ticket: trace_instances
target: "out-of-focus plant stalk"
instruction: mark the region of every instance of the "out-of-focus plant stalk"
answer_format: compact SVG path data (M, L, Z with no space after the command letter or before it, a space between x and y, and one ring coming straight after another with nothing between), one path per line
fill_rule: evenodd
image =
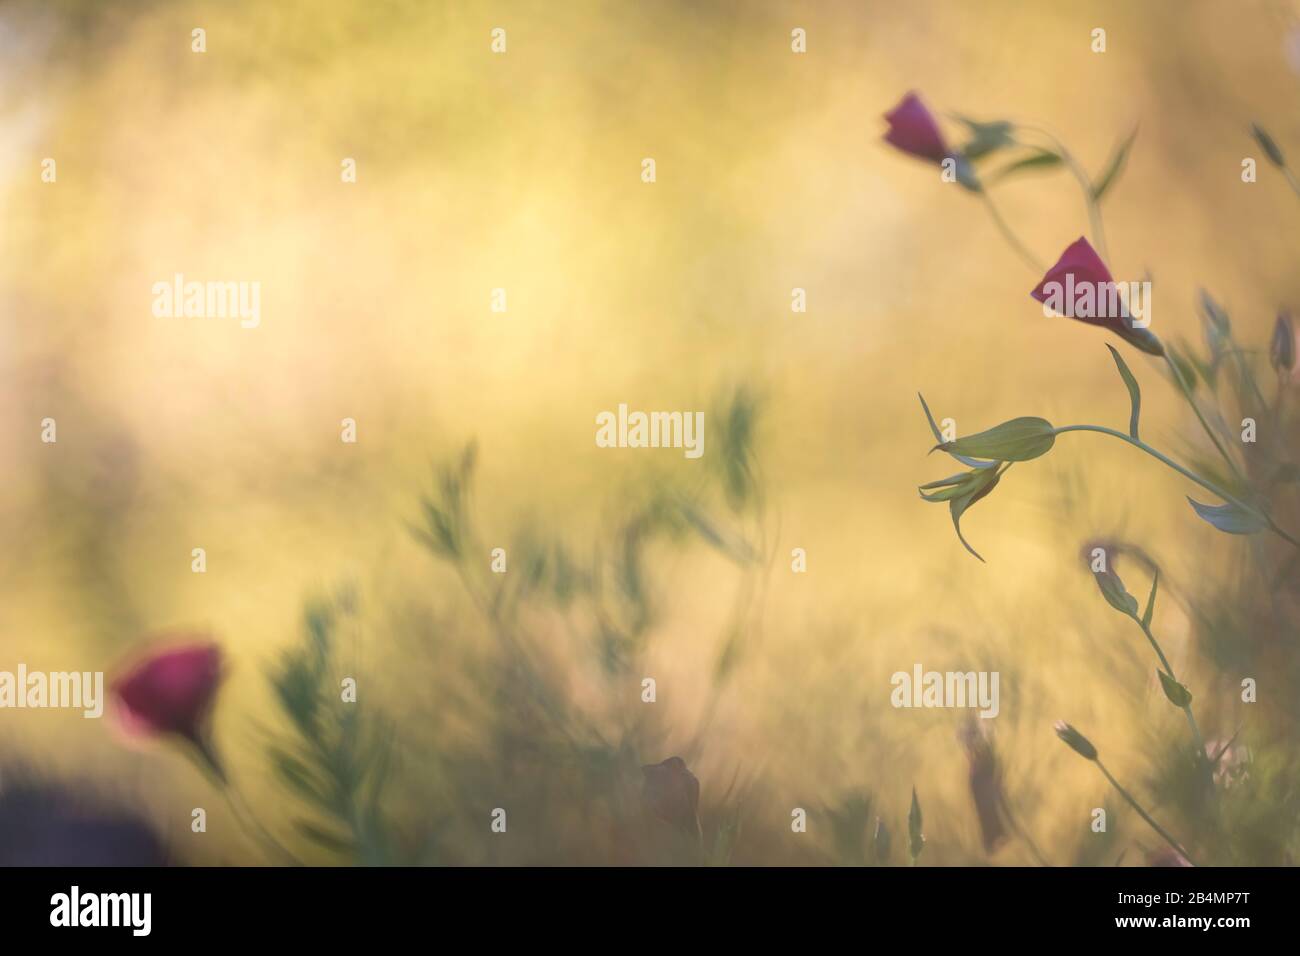
M1092 182L1085 170L1061 139L1047 130L1040 127L1030 126L1020 126L1019 128L1036 133L1046 138L1062 159L1078 183L1084 198L1088 214L1095 247L1103 259L1109 262L1104 226L1099 203L1095 197ZM1045 270L1039 269L1040 274Z
M1009 225L1001 214L987 189L981 189L981 195L993 221L1007 243L1028 266L1036 273L1041 273L1045 270L1045 266L1030 250Z
M1196 865L1190 856L1174 837L1167 832L1120 784L1100 760L1098 757L1093 759L1101 772L1120 795L1142 818L1151 827L1178 853L1192 865Z
M1249 484L1244 475L1203 414L1182 371L1167 349L1163 356L1179 389L1215 448L1228 465L1236 478L1244 484Z

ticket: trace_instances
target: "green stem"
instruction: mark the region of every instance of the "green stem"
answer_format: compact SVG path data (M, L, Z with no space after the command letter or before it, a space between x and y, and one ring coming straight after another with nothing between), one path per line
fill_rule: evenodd
M1202 478L1142 441L1133 438L1127 434L1104 426L1090 425L1071 425L1054 429L1055 434L1077 431L1086 431L1109 435L1127 443L1155 458L1199 486L1257 518L1276 534L1294 546L1300 549L1300 541L1278 527L1268 515L1249 505L1210 482Z
M1049 140L1079 184L1087 210L1095 248L1104 262L1109 260L1103 222L1099 205L1093 194L1091 181L1083 167L1065 145L1060 138L1043 128L1034 126L1020 126L1021 129L1037 133Z
M981 188L980 192L995 224L1004 238L1021 259L1038 275L1045 274L1046 266L1035 257L1025 244L1016 234L1002 216L987 190Z
M1165 672L1174 680L1178 680L1167 658L1148 625L1135 617L1136 620L1156 654ZM1200 732L1189 703L1182 706L1198 751L1198 755L1203 755L1205 751L1204 741Z
M1185 398L1195 414L1203 429L1216 449L1226 462L1236 478L1244 484L1248 483L1233 459L1201 411L1181 370L1166 349L1164 356L1176 382Z
M1115 789L1134 810L1177 852L1185 859L1194 866L1196 865L1187 852L1178 842L1145 811L1142 807L1118 782L1099 759L1094 760L1099 769Z

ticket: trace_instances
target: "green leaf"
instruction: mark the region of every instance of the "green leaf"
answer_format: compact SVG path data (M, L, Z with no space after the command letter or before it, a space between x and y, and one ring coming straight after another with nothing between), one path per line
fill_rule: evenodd
M1149 628L1153 616L1154 606L1157 594L1159 578L1159 572L1157 568L1154 574L1151 589L1148 600L1147 605L1142 618L1141 623L1144 628Z
M914 786L912 793L912 799L908 817L909 851L914 864L924 848L925 840L922 830L923 823L921 811Z
M1108 344L1107 347L1111 353L1121 376L1128 390L1131 404L1131 411L1129 429L1130 436L1135 440L1139 440L1138 428L1141 403L1141 395L1139 386L1131 371L1116 349Z
M1231 534L1254 534L1263 530L1268 526L1261 518L1232 503L1215 506L1200 503L1188 497L1189 502L1200 517L1221 531Z
M953 158L956 180L959 184L969 191L976 193L982 192L982 186L973 166L965 156L959 155Z
M1063 163L1063 158L1058 154L1049 150L1037 149L1034 153L1020 159L994 172L987 178L987 182L991 184L1001 181L1017 173L1029 171L1048 169L1059 166Z
M936 440L940 442L944 441L943 435L930 410L922 394L918 392L918 395L932 432ZM998 463L990 461L983 461L958 454L950 453L954 458L966 465L977 468L991 468Z
M1201 288L1199 301L1203 314L1205 339L1212 355L1218 356L1231 341L1231 323L1228 315L1222 306L1205 290Z
M1015 125L1007 121L997 121L979 122L959 115L955 117L971 131L972 137L960 150L963 156L971 160L979 159L999 149L1016 145L1013 134Z
M1192 700L1192 696L1189 690L1171 676L1162 670L1157 671L1165 696L1176 706L1182 708L1188 706Z
M1055 430L1049 421L1037 417L1019 417L1000 424L988 430L950 442L941 442L936 448L954 455L965 455L1004 461L1027 461L1047 453L1054 446Z
M309 839L323 847L332 851L342 853L350 852L355 845L346 838L306 820L294 820L294 825L297 830Z
M1136 126L1126 139L1121 142L1113 154L1105 169L1092 186L1091 193L1094 202L1099 202L1116 180L1123 169L1129 153L1137 134Z
M1129 593L1117 573L1109 569L1101 572L1093 572L1097 584L1105 600L1114 608L1127 616L1136 618L1138 603L1136 598Z
M964 547L979 560L985 561L965 539L960 527L960 520L964 513L979 500L988 495L999 482L1002 472L988 469L978 469L973 473L981 479L964 493L949 500L950 514L957 534Z

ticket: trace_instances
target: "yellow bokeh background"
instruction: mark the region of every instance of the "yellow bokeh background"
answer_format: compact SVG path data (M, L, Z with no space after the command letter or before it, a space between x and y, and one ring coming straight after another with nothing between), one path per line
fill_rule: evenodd
M1105 208L1112 267L1118 278L1154 278L1153 330L1200 341L1194 302L1202 285L1229 306L1242 341L1265 342L1277 307L1300 301L1294 254L1300 207L1262 158L1259 183L1240 181L1252 120L1300 145L1294 46L1300 10L1288 3L755 2L11 3L0 8L0 445L6 489L0 503L0 669L105 669L172 629L215 634L233 662L216 719L230 761L272 823L289 816L255 746L254 722L273 719L262 671L296 635L305 598L352 581L365 609L355 642L365 693L401 722L431 706L450 675L428 648L480 640L465 598L407 532L436 462L475 439L481 464L475 500L488 539L530 522L577 544L601 536L610 511L656 482L687 482L704 466L675 452L597 449L593 417L603 409L703 410L728 386L747 384L765 397L757 444L777 541L760 642L744 659L694 767L708 802L736 778L763 783L751 813L777 819L860 786L901 821L914 785L925 801L930 863L980 859L956 711L892 709L889 676L898 669L999 670L1002 700L995 731L1011 797L1043 847L1071 847L1105 785L1052 737L1051 721L1064 716L1109 752L1117 776L1139 774L1148 740L1177 727L1136 631L1102 603L1078 556L1085 541L1110 536L1141 542L1186 589L1233 566L1242 546L1195 519L1182 497L1193 488L1119 443L1094 435L1064 435L1049 458L1016 467L962 524L986 565L961 550L945 510L918 500L915 486L956 470L936 456L915 393L968 434L1019 414L1124 427L1128 404L1100 330L1046 317L1027 295L1037 279L1000 239L980 201L882 143L883 113L913 88L938 112L1047 124L1095 171L1135 124L1139 137ZM163 749L126 749L109 725L64 712L0 711L0 758L87 779L145 810L189 860L248 863L253 847L190 835L188 809L214 798L194 768ZM725 561L694 549L657 572L663 608L645 664L658 681L667 757L698 723L733 586ZM1061 171L1013 180L996 192L1001 211L1047 262L1089 227L1077 186ZM152 316L152 284L186 278L261 282L261 324ZM1186 452L1190 417L1148 360L1126 352L1146 392L1143 437L1174 454ZM1174 600L1156 618L1175 667L1205 678ZM1208 733L1231 732L1232 716L1207 705ZM38 440L44 417L57 419L58 444ZM357 444L339 442L340 420L357 420ZM789 572L794 547L807 549L808 573ZM508 52L491 53L492 28L507 29ZM793 287L807 289L807 313L790 312ZM190 572L193 547L207 549L207 573ZM57 183L40 181L42 158L57 159ZM190 52L192 28L206 29L207 53ZM807 54L790 52L794 27L807 30ZM489 310L492 289L507 290L508 312ZM357 183L340 182L343 158L357 160ZM1032 862L1013 843L994 862ZM656 183L641 182L642 158L656 160ZM1095 27L1107 30L1106 53L1090 49Z

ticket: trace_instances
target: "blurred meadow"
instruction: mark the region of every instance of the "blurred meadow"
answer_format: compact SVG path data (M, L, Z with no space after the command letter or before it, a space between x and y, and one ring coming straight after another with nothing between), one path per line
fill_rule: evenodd
M586 2L8 2L0 3L0 539L0 668L106 671L175 633L210 634L229 662L213 717L215 739L251 813L295 858L314 863L579 864L695 862L644 814L646 766L680 755L698 781L702 860L746 865L877 863L876 819L893 835L889 864L905 864L913 788L924 814L924 865L1141 865L1158 860L1162 842L1051 729L1064 718L1094 742L1116 777L1208 863L1289 864L1300 851L1300 610L1283 543L1220 534L1186 506L1194 486L1131 449L1097 435L1063 435L1049 457L1019 466L961 524L987 564L962 549L946 510L919 500L916 486L945 475L916 395L967 435L1021 414L1124 428L1129 406L1101 329L1047 317L1028 294L1039 279L1001 239L979 199L883 143L884 113L915 88L936 112L1049 126L1095 172L1136 125L1139 134L1104 207L1115 276L1153 278L1152 329L1203 353L1200 288L1220 302L1275 414L1260 448L1295 447L1297 395L1275 397L1267 346L1278 310L1300 306L1300 202L1250 137L1252 121L1300 156L1300 2ZM17 787L66 789L147 822L176 863L279 863L174 748L130 746L112 723L61 710L0 710L0 816ZM1178 763L1187 728L1162 693L1143 634L1104 602L1081 554L1092 541L1125 542L1162 569L1154 626L1210 742L1235 738L1251 764L1208 810ZM1047 263L1090 225L1077 185L1060 170L1015 178L996 191L1001 213ZM969 710L891 707L892 673L925 670L1000 672L1000 712L972 743ZM595 414L619 407L706 411L705 454L595 447ZM153 316L151 287L173 277L261 282L261 324ZM1157 361L1125 352L1143 390L1142 437L1184 462L1213 453ZM1014 834L987 847L975 803L991 751ZM1133 559L1120 572L1144 602L1151 568ZM1300 528L1294 486L1274 499L1279 522ZM1090 831L1092 808L1109 808L1108 833ZM1243 677L1259 680L1259 703L1241 703ZM191 808L208 808L208 832L191 833ZM357 679L357 704L338 702L344 676ZM1245 156L1259 158L1259 182L1241 182ZM39 441L43 418L57 420L58 443ZM507 29L508 52L492 54L492 28ZM357 443L340 442L341 419L356 419ZM356 158L357 183L339 181L343 158ZM192 28L206 29L207 53L190 52ZM57 183L41 182L42 158L57 159ZM510 557L505 576L489 570L495 547ZM807 810L807 833L791 832L791 809ZM510 815L507 834L489 829L495 807ZM807 289L807 313L790 311L794 287ZM807 573L791 572L791 549L806 549ZM490 311L492 289L507 289L508 311ZM807 30L807 53L791 53L793 28ZM1107 29L1107 52L1091 52L1093 28ZM657 181L641 182L642 157L656 159Z

